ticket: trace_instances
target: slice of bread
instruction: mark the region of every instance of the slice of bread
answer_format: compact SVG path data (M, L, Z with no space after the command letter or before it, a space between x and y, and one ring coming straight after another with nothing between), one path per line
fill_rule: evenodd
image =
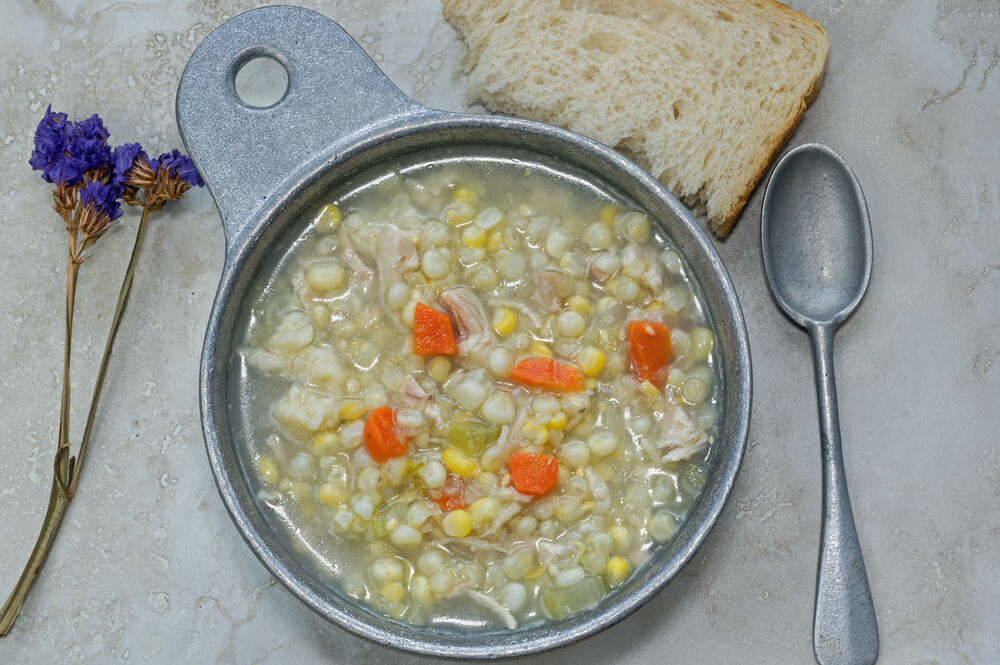
M473 95L493 111L546 122L574 130L620 150L657 177L669 190L707 217L711 229L722 238L730 232L749 196L819 90L829 45L823 25L772 0L443 0L444 15L459 31L469 47L468 67Z

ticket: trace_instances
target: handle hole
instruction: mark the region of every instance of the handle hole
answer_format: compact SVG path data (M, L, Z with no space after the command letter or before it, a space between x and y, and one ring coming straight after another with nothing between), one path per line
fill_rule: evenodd
M235 77L235 86L237 94L244 103L252 107L261 108L272 106L283 98L288 89L288 72L285 66L273 57L264 55L250 58L238 68Z

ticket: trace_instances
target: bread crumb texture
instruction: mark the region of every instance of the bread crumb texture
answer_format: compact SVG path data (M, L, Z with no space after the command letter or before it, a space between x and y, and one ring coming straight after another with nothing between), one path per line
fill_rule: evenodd
M797 125L803 111L818 93L830 42L822 24L771 0L443 0L444 15L462 35L469 48L467 65L472 93L492 111L550 123L587 135L628 155L692 208L704 210L712 230L722 238L728 234L758 181Z

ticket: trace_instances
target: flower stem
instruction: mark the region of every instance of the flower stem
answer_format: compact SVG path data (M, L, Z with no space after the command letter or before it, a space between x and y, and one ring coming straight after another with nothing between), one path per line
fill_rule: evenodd
M76 490L85 454L94 423L98 404L113 346L126 308L133 282L134 274L145 236L151 209L144 207L126 273L121 286L119 295L94 388L85 428L75 460L67 489L68 499L72 499Z
M68 457L69 443L70 358L77 278L81 262L77 246L75 231L71 229L69 238L66 304L66 333L64 345L64 360L59 429L56 454L53 466L53 478L48 507L40 532L28 561L6 602L0 610L0 639L9 633L34 582L38 576L53 545L71 499L67 492L67 485L73 472L73 461Z
M29 591L40 572L51 549L70 502L57 475L53 480L47 512L33 550L21 575L7 600L0 611L0 639L8 634L17 618Z

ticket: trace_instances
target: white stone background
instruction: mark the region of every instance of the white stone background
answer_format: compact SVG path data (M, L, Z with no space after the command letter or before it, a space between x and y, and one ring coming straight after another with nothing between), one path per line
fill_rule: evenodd
M788 145L818 140L834 147L851 163L864 187L873 224L875 259L871 287L859 310L838 333L836 363L848 480L881 628L881 664L1000 663L1000 370L996 361L1000 350L1000 7L991 0L893 0L885 2L796 0L790 4L826 24L832 44L824 88ZM208 468L198 416L197 375L203 331L222 264L223 236L215 206L203 189L154 218L109 378L81 488L46 567L11 635L0 642L0 663L403 663L413 658L363 641L320 619L274 581L241 540L222 506ZM257 3L229 1L103 3L87 0L5 1L0 78L0 351L0 595L13 585L34 541L46 505L57 425L63 328L65 241L45 185L27 165L35 125L49 103L75 117L101 112L116 142L141 140L153 153L181 146L173 116L176 85L190 53L212 28ZM599 636L525 663L811 663L811 621L820 513L818 430L807 336L784 318L771 301L761 269L758 189L729 240L717 244L744 306L755 364L754 412L747 454L731 498L705 545L677 579L639 613ZM462 70L463 46L433 0L302 2L341 23L404 91L426 105L452 110L468 109ZM96 256L82 269L74 359L74 437L78 433L138 215L131 213L100 242Z

